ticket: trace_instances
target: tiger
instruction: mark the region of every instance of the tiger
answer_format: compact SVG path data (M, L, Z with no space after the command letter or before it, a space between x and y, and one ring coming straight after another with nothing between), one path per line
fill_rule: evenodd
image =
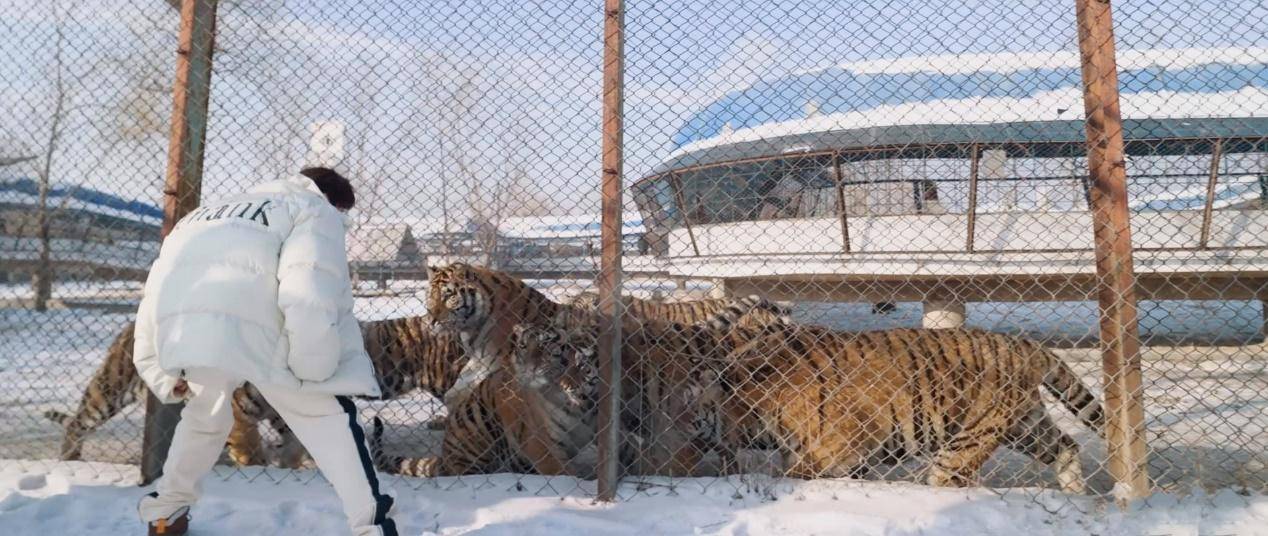
M700 325L687 326L653 321L644 324L641 331L622 334L621 428L618 454L623 473L649 474L663 471L675 476L699 476L701 446L674 432L682 427L660 426L686 414L659 404L659 393L672 391L674 386L685 385L695 356L709 354L727 327L727 308ZM557 404L548 411L557 420L578 429L593 430L597 428L597 406L602 382L598 357L599 326L593 324L577 325L536 325L520 324L515 327L517 344L514 355L514 370L523 382L535 377L550 378L569 404ZM576 476L593 474L592 470Z
M508 393L507 385L516 379L510 372L517 334L516 324L553 323L597 328L599 315L592 310L554 302L521 281L501 272L463 264L439 267L430 266L429 316L437 329L459 333L470 359L455 387L446 396L445 403L449 410L449 421L439 459L389 460L385 469L397 473L430 476L505 469L505 465L468 463L487 450L489 443L506 446L506 442L494 441L499 437L515 437L513 432L491 430L491 427L507 426L491 416L508 412L498 409L507 397L498 397L497 392ZM705 323L717 322L728 326L761 304L757 300L733 300L714 317L705 318ZM650 340L647 321L624 316L623 332ZM566 452L575 452L582 445L570 445ZM541 402L540 393L534 393L533 403ZM530 412L541 412L543 408L533 407ZM516 469L533 469L520 464ZM574 469L572 474L588 474ZM676 452L671 446L663 451Z
M398 398L419 389L439 399L444 397L456 382L467 359L459 338L453 334L433 331L427 316L412 316L384 320L361 322L361 331L366 350L373 363L382 393L376 400L390 400Z
M984 462L1003 444L1053 468L1060 488L1069 493L1086 493L1077 443L1054 423L1041 400L1040 386L1048 390L1087 427L1102 433L1105 419L1101 405L1070 367L1050 350L1025 339L973 329L899 329L852 333L811 326L798 326L773 329L735 349L722 362L713 362L722 389L708 384L697 389L712 390L713 396L695 396L695 410L713 415L696 421L722 425L693 430L707 443L728 451L743 446L745 434L761 433L774 438L785 460L788 475L801 478L861 476L875 460L899 461L915 455L928 456L927 484L958 487L973 484Z
M469 393L506 366L513 348L506 342L512 338L517 323L585 327L597 330L597 313L592 310L557 304L521 281L501 272L463 264L430 268L429 315L437 328L459 332L470 358L458 385L445 396L451 417L461 413L458 408L463 396L458 390L466 379ZM687 370L672 364L679 361L688 362L691 355L707 355L715 351L719 341L715 336L697 336L692 332L682 332L682 324L661 322L656 319L623 316L624 351L632 356L623 363L635 367L625 371L624 378L631 384L624 389L632 398L647 399L650 408L658 394L658 386L651 383L660 376ZM654 432L644 436L658 444L648 448L658 452L654 458L662 461L652 466L666 466L674 474L690 474L697 464L688 456L679 456L686 446L684 441ZM733 300L723 311L740 318L761 301L756 299ZM459 434L477 438L488 431L460 429L446 432L446 441L452 445L464 440ZM671 409L665 408L662 418L644 420L659 423L673 417ZM642 374L643 366L652 369L651 361L660 361L655 374ZM625 417L640 419L637 413ZM727 327L734 327L731 322L722 322ZM656 326L674 326L670 330ZM672 389L666 384L664 394Z
M670 302L642 299L630 296L623 296L625 312L639 318L649 318L686 325L696 324L707 320L720 311L736 305L735 299L716 298ZM751 295L741 299L751 303L751 311L740 319L739 326L759 327L769 324L792 324L792 313L789 308L755 295ZM573 297L569 302L571 306L597 311L599 304L599 296L596 292L584 291Z
M440 456L419 458L390 457L381 453L382 422L376 420L370 443L380 469L390 473L427 477L512 471L594 478L596 467L594 446L599 378L597 351L598 324L575 324L564 327L519 323L513 326L507 345L511 348L509 361L476 386L471 394L459 401L450 415L454 421L447 427ZM632 348L655 348L641 357L651 357L654 363L630 358L626 378L637 384L652 369L662 376L666 371L683 370L673 364L688 362L681 353L706 354L719 342L717 338L749 311L742 300L738 306L726 307L697 326L650 323L623 336ZM620 449L620 462L626 471L645 472L665 467L675 474L690 475L698 463L690 454L700 448L680 441L675 448L665 440L670 434L662 432L658 437L665 445L646 444L636 432L623 434ZM639 431L639 419L626 419L625 430ZM640 389L627 387L626 393L641 393Z
M694 410L700 400L720 400L720 379L709 363L766 332L765 328L736 325L735 311L723 310L703 324L685 325L670 322L648 321L639 332L623 333L622 347L621 460L626 472L641 474L667 473L673 476L706 476L702 463L704 454L711 450L717 452L724 474L738 467L734 454L715 448L711 434L703 432L721 426L711 413ZM524 362L567 363L569 367L554 373L568 398L582 403L556 408L557 412L595 407L601 382L597 352L599 331L596 325L554 325L517 326L517 336L534 338L540 342L535 350L538 357L525 357L517 347L515 358L517 370ZM593 420L596 416L591 413L584 417Z
M230 401L233 414L233 425L226 441L226 453L233 462L239 466L266 465L269 451L276 453L276 464L285 468L297 468L301 466L307 453L289 427L275 410L251 383L247 382L233 391ZM273 429L279 440L273 449L264 449L258 423L266 423Z
M915 454L933 454L928 481L931 485L966 486L998 445L1004 444L1054 468L1063 491L1085 494L1076 442L1057 428L1042 404L1038 387L1045 387L1094 431L1104 430L1104 412L1092 394L1060 357L1030 341L978 330L895 330L861 333L838 332L816 327L771 327L743 342L720 361L713 355L700 362L713 371L688 375L691 383L678 391L690 417L673 419L673 425L689 427L685 434L698 449L718 452L725 471L736 468L735 451L773 438L776 448L784 452L790 475L805 478L828 476L862 477L873 465L897 463ZM574 330L556 337L576 347L579 355L594 355L595 336ZM578 381L593 392L598 379L593 366L562 374L594 378Z
M48 410L43 413L45 417L61 425L64 430L60 456L65 460L78 460L82 458L82 437L91 432L128 406L145 396L146 390L132 361L134 333L134 323L128 323L112 342L107 351L105 361L98 367L82 394L78 409L73 416L58 410Z
M593 413L594 399L583 397L582 374L578 361L593 362L593 358L560 350L547 357L538 351L546 341L520 323L513 328L508 344L515 349L512 361L477 384L469 395L460 400L450 413L439 457L414 458L389 456L382 451L383 424L375 416L368 442L378 469L389 473L425 477L507 472L558 475L566 474L586 478L594 478L594 463L581 456L583 449L592 443L595 436L594 420L585 417Z
M395 399L419 388L439 398L454 384L466 358L456 336L444 333L432 333L426 318L415 316L361 323L362 335L380 383L380 400ZM81 460L83 438L136 401L145 398L147 391L132 362L135 325L129 322L108 348L104 361L91 378L73 415L56 410L45 411L45 417L63 426L62 460ZM264 453L257 423L268 422L280 439L278 465L295 468L302 462L305 452L283 421L252 385L247 383L234 392L231 400L234 413L234 425L227 441L228 456L239 465L258 465L264 463Z
M446 266L428 266L429 282L427 308L434 330L458 333L469 359L456 383L445 395L445 406L451 408L481 381L497 370L508 357L510 349L506 343L516 323L540 324L555 322L589 324L598 322L599 314L590 306L557 303L509 274L464 263L454 263ZM757 296L736 300L724 300L724 308L733 310L764 311L772 307L782 312L786 311ZM642 320L658 319L654 316L622 315L623 332L639 332ZM774 322L783 323L787 319L776 315Z
M84 391L75 414L71 415L55 409L45 411L44 416L63 427L63 439L60 453L63 460L81 460L83 438L127 407L147 396L147 390L132 361L135 324L129 322L108 347L105 360L94 373ZM235 423L229 442L252 441L250 434L255 433L254 445L259 443L258 430L253 426L257 422L266 421L275 425L281 421L254 388L247 385L234 391L231 401L235 416ZM234 461L246 465L260 462L256 451L230 452ZM250 427L241 424L249 421Z

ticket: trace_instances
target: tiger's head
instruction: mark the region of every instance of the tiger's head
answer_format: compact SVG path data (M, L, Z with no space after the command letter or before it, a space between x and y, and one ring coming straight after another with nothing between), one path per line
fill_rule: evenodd
M454 332L475 329L487 319L490 308L490 298L487 294L486 287L480 284L480 272L467 264L455 263L447 266L437 267L428 266L429 284L427 307L433 331L440 332L447 331Z
M533 388L541 388L554 384L559 386L570 405L581 408L588 408L594 405L599 377L594 334L588 329L569 329L553 326L542 326L534 324L516 324L512 332L512 368L518 381Z

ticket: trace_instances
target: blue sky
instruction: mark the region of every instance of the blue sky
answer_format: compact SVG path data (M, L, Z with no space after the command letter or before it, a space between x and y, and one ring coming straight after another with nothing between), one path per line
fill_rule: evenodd
M537 185L539 192L570 212L597 210L601 2L558 0L531 2L289 0L271 12L249 18L224 4L220 24L223 46L236 48L216 77L206 179L209 191L230 190L262 173L260 141L285 145L284 151L303 153L304 135L289 136L315 119L339 119L368 141L374 173L389 177L390 213L435 215L440 177L453 175L455 164L440 157L446 144L459 140L482 173L494 178L519 165ZM926 55L1071 50L1075 48L1073 0L1016 2L877 0L866 2L768 1L733 2L627 2L626 180L633 181L669 152L672 134L708 103L758 80L843 62ZM1268 20L1268 7L1258 0L1120 1L1115 4L1119 48L1163 48L1268 46L1262 21ZM45 74L48 0L0 0L0 31L17 37L0 40L0 105L16 112L48 88ZM78 1L72 48L91 51L81 59L92 62L106 48L126 50L137 45L129 27L140 13L163 12L161 0L138 0L131 6L105 0ZM109 180L148 186L160 175L165 144L157 139L116 164ZM454 80L475 72L479 106L461 126L446 125L441 114ZM0 115L0 136L39 138L39 105L32 111ZM303 57L256 61L275 49L304 52ZM378 90L378 102L368 113L362 101L368 89ZM295 113L270 114L269 101L292 107ZM120 88L119 80L95 83L96 91ZM305 123L298 128L276 128L276 122ZM85 117L86 124L109 122L109 117ZM269 41L255 36L267 28ZM448 128L448 141L436 132Z

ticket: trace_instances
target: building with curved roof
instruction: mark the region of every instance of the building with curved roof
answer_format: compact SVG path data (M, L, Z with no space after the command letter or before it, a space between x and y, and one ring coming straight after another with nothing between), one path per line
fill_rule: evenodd
M1081 122L1083 107L1079 57L1075 51L1015 54L921 57L838 65L759 82L719 98L688 118L672 137L674 152L661 169L718 162L734 156L750 157L774 151L822 149L835 132L838 146L849 140L840 133L874 128L872 137L860 136L854 141L859 146L962 141L1068 141L1083 136L1081 126L1070 131L1065 121ZM1121 103L1124 119L1137 120L1127 138L1171 137L1242 132L1248 126L1239 121L1185 123L1166 119L1243 119L1268 115L1268 49L1122 50L1118 56ZM767 151L751 146L751 142L765 142ZM985 127L957 131L948 127ZM904 128L936 125L944 128ZM708 151L726 147L732 151Z
M158 252L163 214L159 207L133 199L127 199L84 185L52 186L41 204L39 184L34 179L15 176L0 176L0 278L0 282L26 281L39 262L42 244L39 238L39 216L42 209L48 216L50 257L58 279L143 279Z
M1082 277L1093 273L1083 96L1078 52L908 58L829 66L761 81L718 98L687 118L672 136L672 153L632 188L650 236L672 272L717 278L745 291L795 287L795 281L867 279L877 298L898 289L872 284L877 279L903 277L911 298L927 297L933 287L983 277ZM1127 153L1128 189L1139 272L1176 271L1176 262L1222 251L1234 261L1190 270L1195 275L1240 272L1243 260L1263 269L1255 251L1268 246L1268 218L1261 209L1268 192L1268 49L1200 49L1192 50L1125 50L1118 53L1120 91ZM1082 299L1089 290L1081 287L1066 297L1046 295L1049 299ZM968 299L1023 299L1019 296L974 295ZM930 287L909 284L928 277Z

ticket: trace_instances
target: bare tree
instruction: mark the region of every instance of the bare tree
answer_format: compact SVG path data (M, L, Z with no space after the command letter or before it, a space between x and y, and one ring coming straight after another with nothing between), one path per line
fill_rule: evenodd
M387 139L375 139L376 127L382 125L380 99L383 87L374 76L368 76L351 87L351 103L346 123L350 136L349 168L357 184L357 206L354 227L359 229L381 214L384 207L383 188L390 165L400 153L386 146L391 143ZM378 151L374 150L378 141Z
M477 229L476 241L488 265L495 266L506 260L498 257L500 236L499 231L506 218L546 216L552 214L551 203L536 189L527 165L538 158L535 147L527 141L527 132L523 112L519 110L503 110L508 114L507 125L498 135L490 153L500 158L492 172L481 181L484 187L482 191L474 192L470 204Z
M48 200L51 188L51 178L54 160L62 139L67 97L67 90L63 74L62 56L64 39L63 28L59 22L56 29L55 48L53 61L54 77L53 109L51 114L48 134L41 161L37 167L37 177L38 194L36 210L37 237L40 249L37 263L32 275L32 284L34 295L34 308L38 311L45 311L51 298L54 273L51 256L51 217L49 213Z
M498 266L499 228L507 217L547 215L551 212L552 203L535 190L528 164L539 157L527 138L527 122L524 111L510 103L491 102L488 96L499 94L496 80L490 80L478 66L443 59L432 66L432 77L438 86L436 136L441 161L439 165L440 208L445 235L450 235L458 221L465 221L472 234L474 253L483 257L478 261L490 266ZM507 125L499 131L490 132L498 122ZM452 243L445 254L453 253Z
M226 37L224 47L231 52L223 62L217 57L217 71L222 63L227 74L247 83L264 107L265 116L261 116L252 127L257 155L256 180L284 177L295 172L305 150L313 106L310 102L308 88L293 81L308 77L307 71L319 71L318 60L290 41L281 26L272 24L280 15L273 3L251 0L236 2L229 11L237 16L231 19L238 24L220 26L229 29L217 35Z
M531 174L529 169L530 163L540 161L539 144L533 144L529 138L528 120L522 110L513 112L513 116L507 128L499 139L500 152L504 160L499 185L500 196L499 213L504 217L540 217L559 213L557 205L541 191L540 184Z
M57 161L63 148L68 127L74 115L90 108L100 108L100 104L81 100L77 91L98 67L95 61L85 67L82 62L74 62L67 56L66 43L68 8L61 2L52 4L54 27L52 53L49 63L51 84L49 109L43 111L37 104L32 116L46 116L47 134L42 138L34 168L37 186L37 203L35 209L36 236L39 249L36 263L32 272L33 306L36 311L45 311L51 298L55 273L52 256L52 226L56 217L65 207L71 196L67 193L58 207L50 206L49 198L52 192Z
M107 50L103 59L122 80L123 92L117 104L115 123L123 140L139 143L157 142L163 150L170 125L172 70L171 52L179 41L176 30L178 19L177 14L158 11L145 11L146 17L132 20L125 26L131 37L132 47ZM178 5L180 0L172 0Z
M286 33L285 25L274 24L285 17L285 4L268 0L220 0L214 67L217 77L230 76L249 85L263 107L264 114L252 126L251 146L254 154L254 180L277 178L290 174L301 160L307 138L311 107L306 104L307 88L293 81L304 78L306 72L319 60L296 45ZM151 40L155 34L175 38L172 21L180 9L181 0L163 0L164 8L152 10L143 28L133 31ZM162 66L164 94L170 95L170 60L164 56Z
M466 131L476 120L479 97L478 89L481 72L477 69L462 70L450 62L442 61L432 67L431 72L436 84L440 89L438 99L439 127L436 133L440 156L439 175L442 232L445 237L443 246L445 255L454 255L457 249L451 238L455 230L455 214L450 195L456 181L468 186L468 202L478 197L479 180L468 160L472 142ZM470 206L464 215L471 221L476 221Z

